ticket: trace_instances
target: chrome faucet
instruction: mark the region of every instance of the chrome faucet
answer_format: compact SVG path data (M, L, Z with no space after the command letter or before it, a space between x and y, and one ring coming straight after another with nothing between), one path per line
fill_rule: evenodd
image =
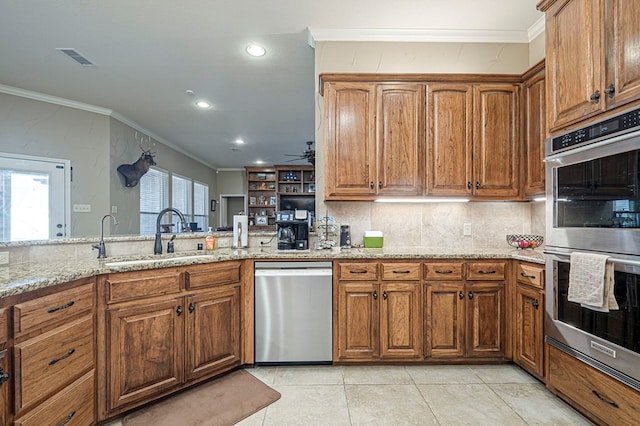
M101 230L100 239L99 243L92 245L92 249L98 249L98 254L97 258L102 259L106 258L106 249L104 239L104 220L108 217L112 218L115 226L119 225L118 224L117 219L112 214L107 214L102 217L101 224Z
M166 208L160 212L157 217L156 224L156 230L154 248L154 254L162 254L162 248L161 235L160 226L161 228L160 222L162 218L166 213L171 212L176 213L179 217L182 226L182 230L186 229L188 225L184 216L180 211L174 208Z

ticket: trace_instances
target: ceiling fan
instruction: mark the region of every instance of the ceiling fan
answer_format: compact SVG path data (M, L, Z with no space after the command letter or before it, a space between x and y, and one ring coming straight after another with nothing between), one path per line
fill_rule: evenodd
M291 154L285 154L285 156L289 156L296 157L296 158L286 161L288 162L305 159L311 164L315 166L315 150L310 148L314 142L312 141L307 141L306 143L308 147L301 155Z

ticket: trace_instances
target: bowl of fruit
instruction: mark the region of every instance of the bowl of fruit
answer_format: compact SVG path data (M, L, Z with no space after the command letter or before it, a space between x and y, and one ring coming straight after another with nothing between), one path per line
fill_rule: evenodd
M518 249L533 249L542 245L544 240L543 236L537 235L514 234L510 234L506 236L506 240L509 245Z

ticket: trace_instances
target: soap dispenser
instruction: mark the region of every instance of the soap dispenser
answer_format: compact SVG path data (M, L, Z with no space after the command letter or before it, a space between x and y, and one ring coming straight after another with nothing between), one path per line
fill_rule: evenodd
M214 251L215 249L215 237L213 234L212 227L208 227L208 230L207 235L205 239L205 252L210 253Z

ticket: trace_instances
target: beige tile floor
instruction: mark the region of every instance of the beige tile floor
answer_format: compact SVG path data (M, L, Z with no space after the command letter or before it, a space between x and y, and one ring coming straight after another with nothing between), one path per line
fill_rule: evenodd
M284 366L251 368L246 370L282 394L279 400L240 422L239 426L380 425L400 426L407 425L506 425L510 426L525 425L591 425L591 423L551 393L538 381L515 365L497 365L493 366ZM121 425L119 421L108 426Z

